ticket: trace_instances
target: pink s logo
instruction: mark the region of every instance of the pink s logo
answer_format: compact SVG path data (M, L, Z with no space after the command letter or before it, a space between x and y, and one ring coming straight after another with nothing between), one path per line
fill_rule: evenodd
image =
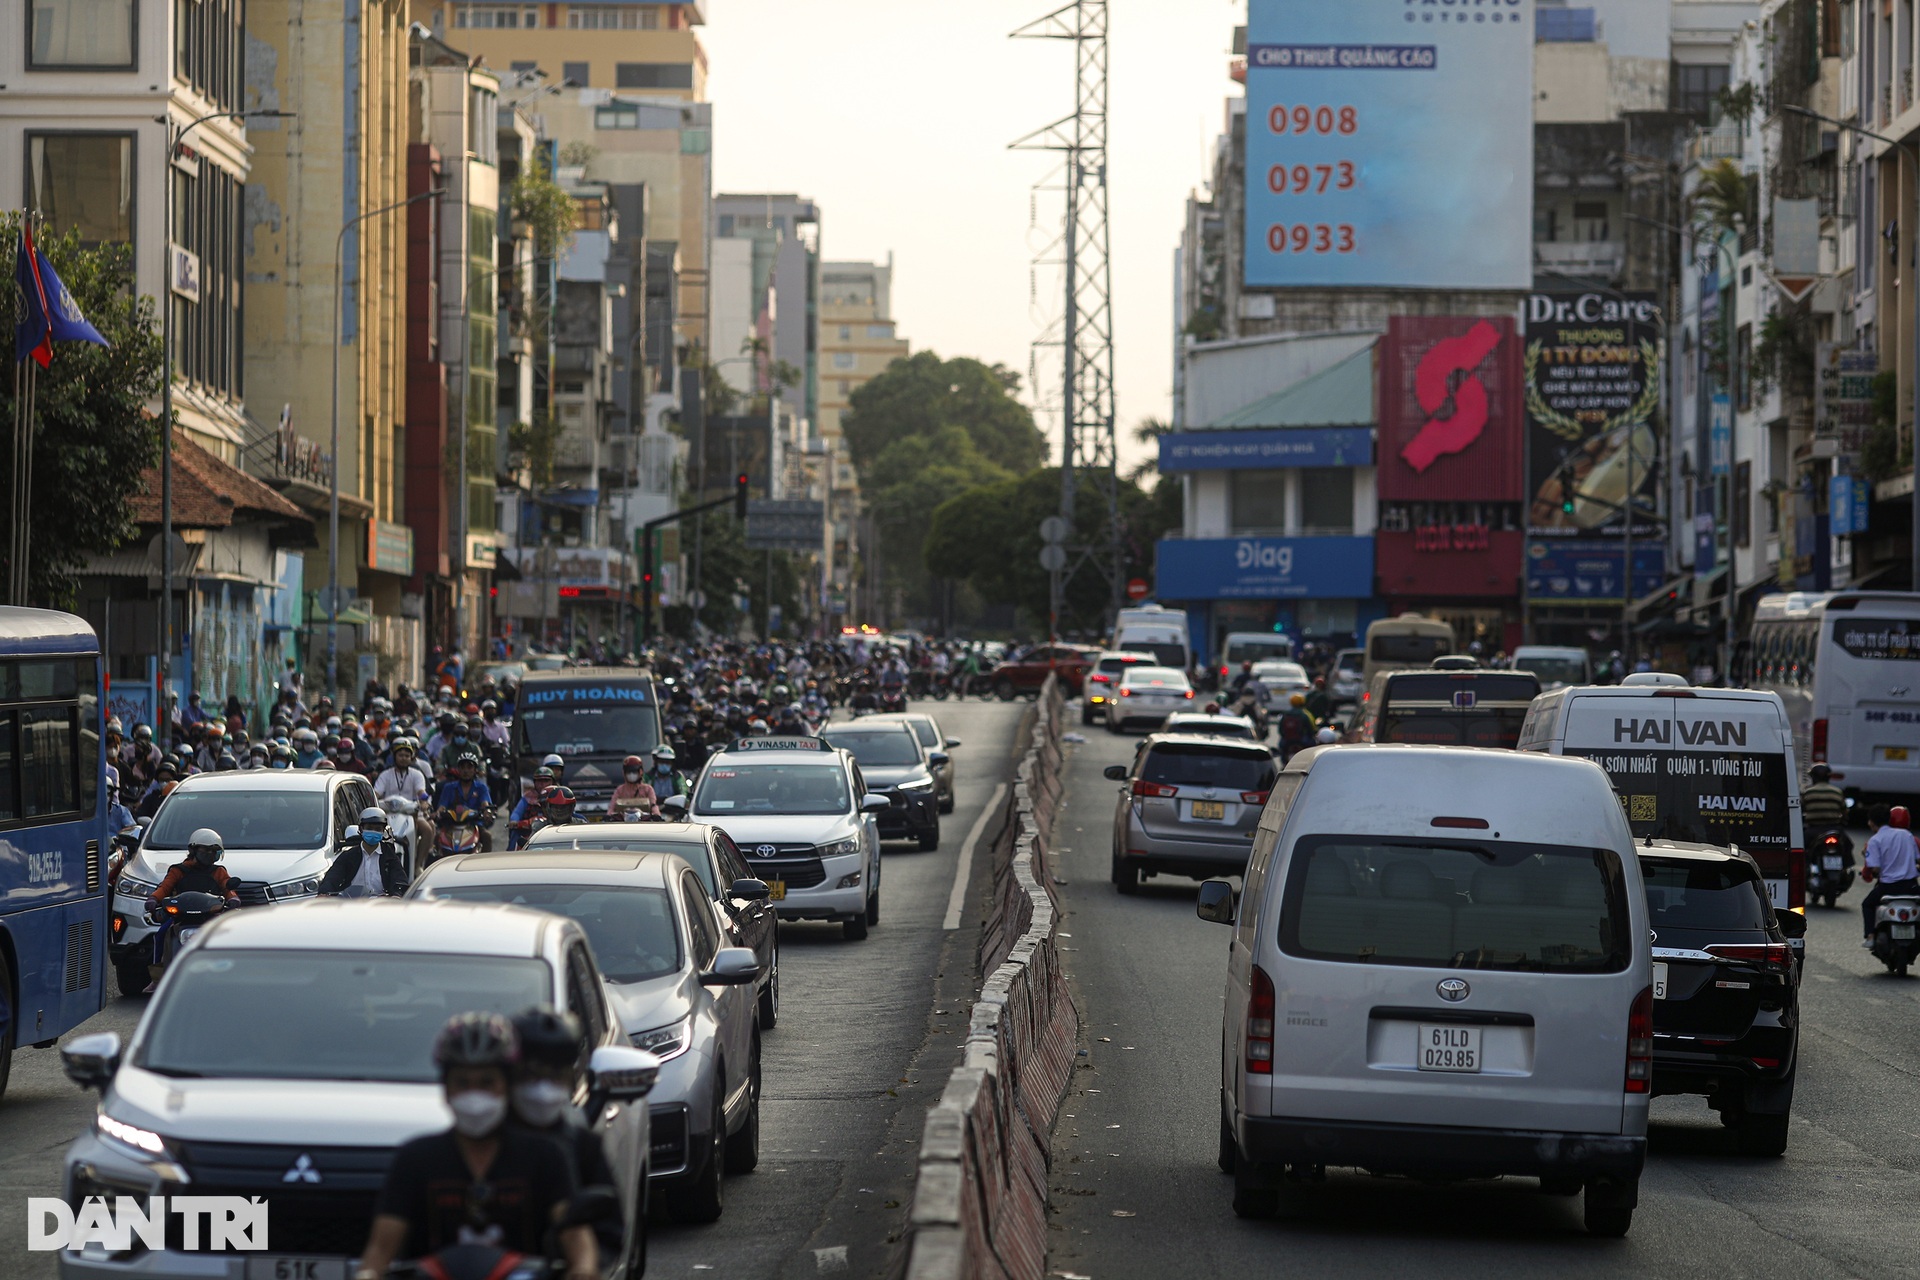
M1462 452L1481 436L1489 419L1489 399L1484 383L1473 373L1500 344L1500 331L1488 321L1480 320L1464 335L1437 342L1422 359L1415 374L1415 394L1429 419L1399 455L1418 473L1423 473L1441 457ZM1440 416L1451 401L1451 412Z

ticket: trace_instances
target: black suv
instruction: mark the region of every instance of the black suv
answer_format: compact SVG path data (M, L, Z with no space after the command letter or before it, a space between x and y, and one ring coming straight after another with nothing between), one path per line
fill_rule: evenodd
M897 718L872 722L856 721L827 725L819 735L834 747L851 752L870 791L888 796L890 807L875 814L880 839L917 839L921 851L936 851L941 837L935 768L951 760L946 752L925 750L911 727Z
M1638 850L1648 898L1652 940L1654 1011L1653 1085L1655 1094L1704 1094L1748 1155L1776 1156L1785 1152L1797 1061L1799 967L1791 940L1805 936L1805 917L1771 909L1760 869L1748 854L1727 848L1652 840Z

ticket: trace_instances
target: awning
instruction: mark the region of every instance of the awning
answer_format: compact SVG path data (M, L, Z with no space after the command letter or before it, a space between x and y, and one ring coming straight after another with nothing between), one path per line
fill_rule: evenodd
M1373 346L1369 347L1327 368L1205 426L1209 430L1259 428L1287 428L1335 426L1372 426L1375 419L1375 375Z

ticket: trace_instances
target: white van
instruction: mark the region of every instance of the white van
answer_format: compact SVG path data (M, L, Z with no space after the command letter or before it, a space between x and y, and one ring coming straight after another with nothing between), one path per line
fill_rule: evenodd
M1593 665L1588 651L1578 647L1523 645L1514 649L1511 666L1514 670L1530 672L1538 678L1544 691L1572 685L1585 685L1593 683Z
M1242 662L1259 662L1281 660L1292 660L1294 656L1294 642L1284 633L1270 632L1231 632L1224 637L1220 646L1217 673L1222 682L1230 681L1238 671Z
M1186 614L1176 611L1166 611L1166 617L1122 622L1117 629L1113 649L1153 654L1159 665L1187 673L1192 667Z
M1241 1217L1272 1216L1286 1180L1319 1177L1328 1165L1423 1177L1533 1175L1550 1194L1585 1192L1585 1225L1594 1234L1621 1236L1629 1228L1645 1154L1653 1030L1647 903L1632 838L1605 774L1591 763L1466 747L1330 746L1301 752L1278 777L1261 817L1238 904L1227 880L1203 883L1197 913L1232 927L1223 1044L1220 1167L1234 1175L1234 1211Z
M1535 700L1520 731L1519 750L1590 758L1607 772L1635 836L1740 848L1760 865L1775 910L1804 908L1806 876L1799 782L1789 722L1779 694L1760 690L1690 687L1682 677L1665 673L1637 673L1615 686L1570 687L1543 694Z

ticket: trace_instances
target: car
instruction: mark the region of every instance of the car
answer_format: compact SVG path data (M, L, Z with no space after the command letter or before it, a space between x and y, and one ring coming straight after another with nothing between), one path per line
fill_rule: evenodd
M892 808L891 798L871 791L854 756L819 737L746 737L713 753L705 763L689 797L670 797L662 802L663 810L720 826L748 857L748 866L770 886L770 897L780 921L819 920L842 922L847 940L863 940L879 921L881 861L876 813Z
M1081 645L1060 643L1037 645L995 666L989 675L989 685L1000 700L1011 701L1021 695L1037 695L1050 675L1057 675L1066 693L1071 697L1081 694L1084 676L1098 651Z
M1244 872L1258 820L1277 772L1276 760L1265 746L1194 734L1149 735L1137 748L1133 764L1107 766L1103 775L1124 784L1116 798L1112 827L1111 878L1120 894L1136 893L1143 877L1166 874L1200 878Z
M750 949L727 946L725 918L695 869L674 853L587 849L530 849L511 853L462 855L437 862L409 891L423 900L498 904L554 913L577 922L587 935L620 1025L632 1044L659 1059L659 1074L650 1097L650 1176L676 1221L713 1222L723 1214L725 1175L750 1171L759 1163L761 1044L754 989L759 963ZM746 880L734 888L764 899L766 885Z
M516 684L523 680L528 670L527 663L515 661L488 661L474 666L467 676L473 688L477 688L484 677L491 676L496 683L512 682Z
M1339 707L1358 703L1365 688L1363 681L1365 650L1357 648L1348 648L1337 651L1329 674L1328 693L1332 706Z
M1291 661L1269 660L1254 663L1253 672L1282 706L1292 693L1311 693L1313 682L1302 665Z
M919 712L891 713L862 718L864 723L899 721L912 728L924 749L931 755L936 752L947 757L943 762L935 764L932 771L936 784L939 812L943 814L951 813L955 807L954 784L954 765L950 753L962 745L961 739L944 736L937 721L930 714Z
M1647 900L1631 831L1605 772L1591 761L1481 748L1331 744L1297 753L1273 784L1238 896L1225 878L1203 883L1195 909L1204 920L1231 925L1225 991L1219 1166L1233 1175L1233 1212L1245 1218L1273 1217L1287 1186L1342 1166L1430 1181L1530 1175L1550 1194L1584 1194L1587 1231L1617 1237L1629 1231L1645 1157L1654 1014Z
M925 749L911 726L897 720L877 723L874 718L823 725L820 736L834 747L849 751L860 767L870 792L887 796L890 805L875 814L879 839L915 839L922 851L938 850L941 834L935 770L951 760L946 751Z
M1151 652L1108 650L1098 654L1084 677L1081 720L1082 725L1091 725L1105 715L1107 706L1117 694L1117 678L1129 667L1140 665L1159 665L1159 661Z
M122 995L141 995L149 985L155 927L147 923L145 901L173 865L185 859L189 836L196 830L209 827L221 835L226 851L222 866L239 884L241 902L250 908L311 898L361 811L378 804L371 783L354 773L277 769L198 773L180 781L162 803L114 883L109 951Z
M157 1276L344 1276L366 1242L375 1202L394 1149L406 1140L452 1124L431 1051L449 1017L470 1011L511 1014L546 1004L579 1018L588 1072L573 1101L583 1107L596 1090L614 1104L585 1119L601 1134L623 1209L625 1241L613 1273L632 1280L645 1264L649 1148L648 1108L640 1105L661 1065L654 1055L635 1049L613 1011L585 931L571 920L517 908L383 899L324 899L263 911L237 911L218 917L181 949L124 1048L114 1031L78 1036L61 1050L68 1077L102 1092L97 1115L66 1152L62 1189L70 1204L94 1196L145 1196L157 1186L187 1185L195 1195L263 1197L269 1218L269 1252L238 1258L188 1249L171 1223L166 1248L108 1253L95 1247L62 1253L59 1272L69 1280L144 1280Z
M1179 712L1168 716L1156 732L1160 734L1183 734L1251 741L1260 741L1253 721L1248 717L1221 713Z
M1544 691L1551 691L1559 688L1593 683L1593 665L1587 649L1576 647L1541 646L1524 645L1514 649L1510 666L1514 670L1531 672L1537 676Z
M690 864L715 902L729 945L753 950L760 967L756 989L762 1030L770 1030L777 1024L779 1005L779 952L777 915L765 895L751 892L752 886L765 883L748 865L745 856L727 833L710 824L683 822L619 823L548 826L534 833L523 848L530 851L575 849L673 853Z
M1653 1095L1704 1094L1747 1155L1777 1156L1785 1152L1797 1068L1798 968L1791 940L1805 936L1805 916L1771 907L1760 868L1751 856L1727 847L1656 839L1637 846L1653 932Z
M1430 669L1403 669L1380 673L1368 700L1350 733L1354 741L1515 748L1532 702L1542 689L1532 672L1453 667Z
M1195 693L1186 673L1172 668L1142 665L1130 667L1123 671L1106 717L1109 731L1116 734L1125 732L1131 724L1144 720L1158 724L1170 713L1191 708Z

